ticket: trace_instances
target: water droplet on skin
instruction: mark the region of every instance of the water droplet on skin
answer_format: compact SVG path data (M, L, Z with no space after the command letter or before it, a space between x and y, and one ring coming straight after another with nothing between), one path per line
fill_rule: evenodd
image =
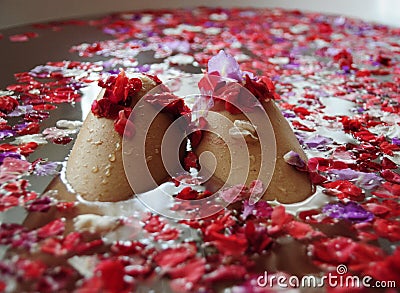
M99 170L97 166L96 166L92 167L91 173L92 172L93 173L97 173Z
M110 169L106 169L105 174L105 176L109 177L111 174L111 173Z
M115 150L117 151L121 150L121 145L118 141L116 144L116 146Z
M106 184L109 182L105 179L104 178L101 182L101 184L105 185Z
M116 159L115 153L110 153L112 154L109 154L108 158L110 162L114 162Z
M152 156L148 156L147 158L146 156L146 162L148 162L152 160L154 158Z
M88 137L87 142L91 142L92 140L92 138L89 138Z
M93 133L94 131L94 129L89 129L89 133Z

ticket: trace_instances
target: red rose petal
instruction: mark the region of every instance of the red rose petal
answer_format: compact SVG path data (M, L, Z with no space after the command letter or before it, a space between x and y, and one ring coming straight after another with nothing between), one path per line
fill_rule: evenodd
M18 105L19 104L18 101L14 98L10 96L1 96L0 99L0 111L4 113L8 113L14 110Z
M124 278L125 274L125 267L120 260L109 260L105 260L101 262L96 266L95 271L98 275L102 282L102 288L107 292L125 292L128 286Z
M164 269L167 269L172 268L190 258L194 257L195 253L195 251L189 246L181 246L183 247L172 248L166 249L157 254L154 259L157 264L158 265Z
M160 232L166 224L164 220L160 220L160 217L158 216L154 216L152 215L146 222L145 226L144 227L145 230L150 233Z
M180 233L177 229L175 229L171 228L173 229L165 229L161 231L161 232L156 235L154 239L156 240L160 240L165 241L174 240L178 238Z
M46 238L53 236L60 235L65 232L65 222L61 219L57 219L53 221L42 227L37 230L37 233L38 237L43 239Z
M386 238L393 242L400 241L400 222L396 221L392 221L384 219L379 219L379 218L374 221L373 226L375 230L378 235L384 238Z

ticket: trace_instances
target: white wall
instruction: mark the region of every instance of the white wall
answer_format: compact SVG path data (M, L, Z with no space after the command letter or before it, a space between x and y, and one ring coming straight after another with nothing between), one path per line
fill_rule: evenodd
M222 6L227 7L238 6L253 6L280 7L332 13L358 17L391 25L395 25L400 27L400 0L250 0L246 1L240 0L206 0L202 1L174 0L98 0L0 0L0 28L4 28L24 24L59 19L65 19L90 15L102 14L110 12L148 8L165 8L192 7L201 5L208 6Z

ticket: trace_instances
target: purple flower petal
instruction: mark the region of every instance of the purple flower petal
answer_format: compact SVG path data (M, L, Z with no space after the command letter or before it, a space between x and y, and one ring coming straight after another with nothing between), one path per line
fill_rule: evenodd
M400 139L398 138L392 138L392 144L399 145L400 145Z
M0 165L3 164L4 159L8 157L12 158L21 159L22 157L19 153L13 152L3 152L1 153L0 154Z
M307 137L307 135L302 132L295 132L296 137L300 144L303 145L304 145L304 141Z
M20 116L33 112L34 110L32 105L18 105L17 108L13 109L15 110L13 111L6 116L10 117L16 117Z
M304 161L299 155L299 154L293 151L290 151L284 155L284 161L290 165L294 166L301 169L305 168L306 165Z
M173 41L167 42L162 45L173 52L188 53L190 50L190 44L186 41L175 40Z
M374 173L369 173L359 172L361 173L356 182L354 183L360 187L366 190L371 190L381 185L382 178Z
M139 72L143 73L144 72L148 72L150 69L150 65L148 64L143 64L145 65L141 65L136 68L140 71Z
M294 118L297 116L292 112L286 111L282 111L283 116L286 118Z
M108 34L112 35L116 33L116 30L106 27L103 29L103 32L106 34Z
M240 82L244 79L242 77L243 75L239 65L233 56L230 55L221 50L218 54L210 59L208 63L208 73L211 73L216 72L222 77L226 77L234 79Z
M45 176L54 175L58 173L57 171L58 163L56 162L47 162L43 163L39 163L35 165L35 168L34 173L39 176Z
M354 202L350 202L346 203L339 202L334 204L328 204L324 206L322 211L327 215L333 218L339 219L343 219L348 220L354 222L365 222L373 220L374 216L372 213L366 210L361 206Z
M341 169L339 170L333 169L329 170L329 173L332 174L336 175L336 179L339 180L352 180L358 177L360 172L358 172L349 168L345 169Z
M245 200L243 206L243 210L242 215L245 220L248 216L253 215L257 217L269 218L270 217L273 210L271 206L265 201L259 201L252 205L249 202L249 200Z
M15 132L11 130L5 129L3 130L1 130L0 133L0 140L14 136Z
M329 173L335 175L335 179L338 180L347 180L352 181L358 186L366 190L371 190L377 187L381 184L382 178L374 173L370 173L360 172L347 168L348 169L343 169L337 170L335 169L329 170Z
M327 144L332 143L333 140L329 138L323 136L317 135L314 136L309 138L308 137L305 141L304 139L304 144L308 146L307 147L312 149L322 147L326 145Z
M13 130L15 131L19 131L27 127L28 123L29 122L22 122L24 123L17 124L13 126Z

